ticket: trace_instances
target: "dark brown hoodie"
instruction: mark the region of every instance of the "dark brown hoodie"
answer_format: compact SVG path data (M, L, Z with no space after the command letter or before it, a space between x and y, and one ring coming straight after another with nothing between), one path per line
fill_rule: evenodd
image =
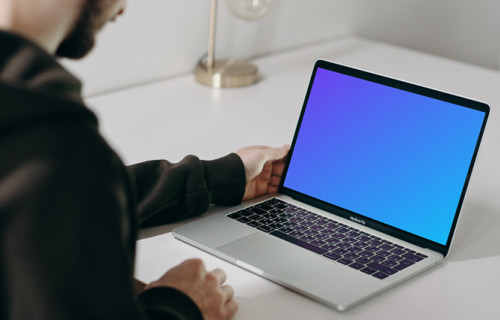
M133 292L133 273L134 251L138 226L150 226L172 222L199 214L207 209L210 203L236 204L241 201L245 187L245 176L243 164L237 155L231 154L218 160L204 161L190 155L176 165L162 159L125 167L98 132L98 122L95 116L82 102L80 81L70 74L51 56L35 44L19 36L0 31L0 319L201 319L201 313L189 297L172 288L155 288L145 291L135 300Z

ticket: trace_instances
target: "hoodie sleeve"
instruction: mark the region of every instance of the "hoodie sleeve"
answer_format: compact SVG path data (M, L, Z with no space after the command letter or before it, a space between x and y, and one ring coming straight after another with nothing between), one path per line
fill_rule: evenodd
M200 214L207 210L210 203L222 205L235 205L240 203L243 197L246 182L243 163L237 154L232 153L222 158L209 161L201 160L191 154L178 163L171 163L165 160L158 160L145 162L130 166L128 170L135 187L137 198L137 208L140 227L147 227L174 222Z

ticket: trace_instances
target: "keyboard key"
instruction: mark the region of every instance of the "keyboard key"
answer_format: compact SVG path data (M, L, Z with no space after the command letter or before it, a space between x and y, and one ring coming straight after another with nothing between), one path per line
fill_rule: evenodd
M262 215L260 214L265 214L268 212L257 207L252 207L248 209L250 211L256 214Z
M273 224L269 225L269 226L276 229L280 229L281 232L285 233L289 234L287 233L291 233L296 230L292 229L293 228L280 228L276 227L281 225L278 224Z
M299 222L298 223L303 226L309 227L315 224L313 223L315 222L312 222L307 220L303 220Z
M391 251L391 252L398 255L401 255L405 253L405 251L399 248L396 248Z
M322 247L325 245L325 242L324 242L320 240L312 240L314 241L310 241L309 243L315 246Z
M392 245L388 244L384 244L380 246L380 248L386 251L390 251L394 249L394 247Z
M336 246L332 244L327 243L324 245L320 247L324 249L328 251L329 251L333 250L337 248Z
M360 271L365 273L368 274L372 274L376 272L377 272L377 270L373 268L369 267L364 267L366 268L360 269Z
M268 211L272 209L273 209L273 207L264 203L262 203L255 206L259 208L260 208L266 211Z
M407 253L402 256L409 260L416 262L423 260L423 258L416 255L416 254L411 253Z
M397 265L398 265L398 262L390 260L386 260L379 263L385 266L392 268Z
M332 235L336 233L334 230L326 229L324 229L320 232L323 234L328 235Z
M381 272L378 272L374 273L371 275L379 279L384 279L388 277L390 275Z
M309 228L316 231L320 231L324 229L324 227L320 225L314 225Z
M337 262L347 265L351 264L352 262L353 264L353 261L344 257L345 258L338 259Z
M275 229L265 225L263 225L256 228L258 229L265 232L269 232L275 230Z
M294 227L298 225L298 224L291 221L286 221L288 222L283 223L283 226L288 227Z
M366 264L371 262L371 260L367 258L362 257L357 259L356 258L356 262L357 262L361 264Z
M312 222L315 222L318 218L318 216L314 215L310 215L306 217L305 220Z
M282 224L278 223L273 223L269 224L269 227L276 229L283 229L281 228L289 230L291 230L287 232L283 231L284 232L286 233L294 231L293 229L289 228L284 228L284 226ZM263 220L259 221L259 222L263 222L261 221Z
M226 216L233 219L237 219L243 216L240 213L236 212L234 213L232 213L228 215Z
M317 221L316 220L317 224L324 226L323 227L330 222L330 219L323 217L319 217Z
M380 262L385 260L385 258L377 255L372 256L371 259L370 257L371 261L377 262Z
M330 259L335 260L342 258L340 257L342 256L335 253L331 252L328 253L323 255L324 256Z
M303 217L309 216L309 212L304 210L299 210L296 214L296 216Z
M378 248L373 246L369 246L369 247L364 248L364 250L369 252L374 253L380 250Z
M270 234L288 242L295 244L301 247L319 254L323 254L327 252L326 250L312 245L306 242L299 239L294 238L286 234L279 231L272 231Z
M289 221L285 218L281 217L276 217L278 218L274 218L274 221L278 223L283 223Z
M354 262L350 264L349 263L349 267L353 268L357 270L358 270L364 267L364 264L358 263L359 262Z
M315 240L315 238L311 236L306 234L307 235L305 235L299 239L303 240L301 241L305 241L309 243L310 242L314 240Z
M258 221L261 222L263 224L272 224L275 222L271 219L262 219Z
M348 238L344 238L343 241L345 243L353 244L357 242L357 240L356 239L351 237L346 237Z
M350 244L342 242L343 243L339 243L337 246L341 248L346 249L352 247Z
M312 237L318 234L318 232L314 230L308 229L302 232L304 233L304 234Z
M388 260L396 261L397 262L405 259L404 257L397 255L393 254L393 255L387 257Z
M400 270L402 270L416 263L410 260L405 260L407 259L400 261L398 265L394 266L393 269Z
M304 234L300 232L295 231L288 234L288 235L295 238L300 238L304 236Z
M288 213L294 213L298 211L298 208L294 207L289 207L285 209L285 212Z
M348 250L353 253L358 253L362 251L363 251L363 249L355 246L353 246L348 249Z
M251 221L246 224L252 227L258 227L262 225L258 222L254 221Z
M353 243L353 245L361 248L365 248L365 247L369 246L369 244L365 242L361 241L357 241L359 242Z
M355 231L351 231L346 234L346 235L352 238L356 238L356 237L360 236L360 233L359 233Z
M391 275L397 272L398 271L380 264L376 262L372 262L367 265L367 266L375 269L384 273Z
M362 257L369 258L373 256L374 254L368 251L361 251L363 252L359 252L358 255Z
M342 255L346 254L348 251L344 249L340 248L338 248L332 251L332 252L337 254Z
M370 243L371 245L376 247L382 244L383 243L377 240L372 240L368 241L369 245Z
M358 255L354 253L349 252L345 254L344 257L345 258L349 259L354 260L360 257Z
M335 238L329 238L325 240L327 242L332 244L336 244L340 242L341 241Z
M392 255L393 254L389 252L384 250L381 250L376 253L376 254L383 257L387 257Z
M345 235L336 233L336 234L331 235L331 238L334 238L340 240L346 237Z
M370 238L364 235L360 235L362 236L358 237L358 240L363 242L367 242L370 241Z
M247 217L250 219L253 220L260 220L262 217L259 215L255 214Z
M342 233L343 234L349 232L349 229L345 228L340 228L336 230L338 233Z
M320 233L316 235L315 234L315 238L319 240L325 240L329 238L329 235L323 234L324 233Z
M250 216L254 214L254 213L246 209L242 210L237 212L241 214L241 215L247 217L245 216Z
M252 220L246 217L240 217L242 218L238 218L237 221L244 223L247 223L251 221Z

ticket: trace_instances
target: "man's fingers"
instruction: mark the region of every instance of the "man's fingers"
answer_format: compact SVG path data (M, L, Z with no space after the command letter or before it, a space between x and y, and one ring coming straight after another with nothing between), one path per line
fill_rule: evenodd
M279 188L278 186L269 186L267 192L267 194L273 194L278 192Z
M238 304L234 301L236 300L229 300L226 305L227 319L231 319L235 314L238 310Z
M289 151L290 147L289 145L283 145L282 147L278 148L268 148L265 152L267 157L267 161L276 161L285 158Z
M234 295L234 290L231 286L227 285L223 285L225 286L221 286L220 289L225 298L225 300L226 302L232 299L233 299Z
M271 186L279 186L279 185L281 181L281 176L277 176L273 175L272 177L271 175L271 180L269 184Z
M222 270L218 268L216 269L215 269L211 272L215 277L217 280L218 285L222 285L226 280L227 278L226 273Z
M275 162L273 163L272 174L275 176L281 176L284 170L285 164L284 160L283 162L279 161L280 162Z

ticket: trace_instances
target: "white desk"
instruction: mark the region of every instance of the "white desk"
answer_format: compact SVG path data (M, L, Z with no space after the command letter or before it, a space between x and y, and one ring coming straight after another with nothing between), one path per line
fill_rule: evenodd
M127 164L157 158L165 158L175 162L190 153L209 159L224 155L246 145L263 144L278 146L291 141L314 61L321 58L383 74L388 76L484 101L490 104L492 111L466 198L452 248L445 263L346 312L337 312L176 240L168 232L172 226L157 227L142 232L136 259L136 276L145 281L156 279L167 269L190 257L202 257L209 268L221 267L228 272L228 281L235 288L240 310L234 319L498 319L500 310L500 121L496 111L500 101L500 73L384 44L356 38L347 37L323 44L261 58L255 61L263 78L257 85L236 89L214 90L200 85L189 75L88 99L88 103L100 116L102 131Z

